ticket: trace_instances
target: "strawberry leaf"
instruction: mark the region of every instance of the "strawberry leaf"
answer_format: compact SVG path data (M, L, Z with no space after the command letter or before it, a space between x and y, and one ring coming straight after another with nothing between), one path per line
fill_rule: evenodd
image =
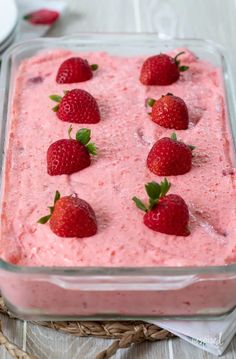
M71 124L68 130L68 135L69 139L72 139L71 133L73 129L72 125Z
M89 153L92 155L96 156L97 154L97 148L95 144L93 143L89 143L86 147Z
M152 98L147 98L145 104L151 107L153 107L153 105L154 105L156 101Z
M54 112L57 112L59 108L59 105L54 106L52 109Z
M30 13L28 14L27 14L22 17L24 21L25 20L29 20L31 18L32 14Z
M86 145L87 145L91 138L91 130L89 129L84 128L77 131L76 136L76 140L80 142L81 144Z
M192 151L196 148L196 146L190 145L187 146L190 148L191 152Z
M62 98L61 96L57 95L50 95L49 98L54 101L60 103Z
M175 132L171 134L171 138L172 140L177 141L177 136Z
M180 72L184 72L188 70L189 68L189 66L179 66L179 70Z
M57 190L55 194L54 201L54 206L56 203L60 198L60 192Z
M165 177L164 181L163 181L160 183L161 191L160 197L164 197L167 193L169 190L171 186L171 184Z
M51 216L52 215L46 215L48 216L41 217L37 222L37 223L44 224L48 222L50 220Z
M161 188L159 184L154 181L153 182L147 183L145 186L146 191L149 197L150 198L154 200L158 199L160 195L161 191Z
M90 67L92 71L96 71L98 69L98 65L97 64L94 64L90 65Z
M135 203L137 207L141 210L145 212L147 212L147 208L146 207L140 199L136 197L133 197L132 199Z
M54 210L54 206L50 206L48 207L50 211L50 214L52 214Z

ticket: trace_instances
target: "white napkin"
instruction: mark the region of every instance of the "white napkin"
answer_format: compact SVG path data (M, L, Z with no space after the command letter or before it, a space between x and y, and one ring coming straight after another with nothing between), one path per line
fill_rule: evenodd
M236 332L236 309L233 312L217 320L192 321L180 320L176 321L172 320L160 321L153 321L147 320L150 322L161 327L162 328L167 330L197 347L216 355L222 355L225 350L231 341Z

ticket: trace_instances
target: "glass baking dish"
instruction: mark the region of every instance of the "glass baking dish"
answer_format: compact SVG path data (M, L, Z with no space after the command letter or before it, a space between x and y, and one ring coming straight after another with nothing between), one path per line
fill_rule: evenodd
M15 315L28 319L54 320L65 319L96 319L161 318L182 318L219 317L233 310L236 303L236 265L203 267L170 267L134 268L81 267L77 268L27 267L15 266L0 259L0 279L1 293L9 308ZM166 51L179 47L186 47L196 53L200 58L210 61L221 68L224 82L227 110L235 146L236 133L235 102L231 73L223 49L209 41L194 39L161 39L155 34L80 34L60 39L39 39L18 44L11 47L4 56L2 63L0 88L1 144L1 168L4 161L4 147L5 135L12 98L15 74L21 61L34 55L39 52L55 48L64 48L80 51L105 51L113 54L126 55L148 55Z

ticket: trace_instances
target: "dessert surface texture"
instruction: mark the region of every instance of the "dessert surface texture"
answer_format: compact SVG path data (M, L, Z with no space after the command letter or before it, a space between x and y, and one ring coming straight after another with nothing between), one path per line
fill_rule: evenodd
M146 57L125 57L112 55L103 52L75 53L65 50L57 50L41 53L21 63L16 76L7 137L2 205L1 244L0 254L3 259L14 264L30 266L120 266L128 267L147 266L183 266L222 265L236 262L236 191L235 170L232 160L233 146L224 101L224 93L220 69L198 58L186 49L177 49L170 53L174 56L183 50L180 62L189 67L188 71L184 71L176 82L167 86L144 86L139 79L140 69ZM159 183L165 178L150 171L147 165L147 157L155 142L164 137L170 137L174 131L180 141L194 146L191 170L183 175L167 176L171 186L169 193L183 197L189 209L189 236L176 236L152 231L143 224L143 214L135 207L132 197L136 196L146 203L147 199L143 185L154 180ZM97 148L97 156L92 156L90 165L75 173L50 176L47 171L47 150L54 141L68 138L68 130L71 123L60 120L52 109L53 103L48 96L55 94L63 96L63 90L84 89L96 99L100 113L100 122L87 124L72 123L73 135L82 128L91 129L91 137ZM91 205L96 215L97 231L93 236L81 238L62 238L51 232L49 224L41 225L37 223L53 200L56 190L65 196L75 193ZM179 97L187 104L189 116L189 128L182 130L167 129L152 121L146 98L158 99L167 92ZM79 56L99 66L92 78L84 82L63 84L56 82L57 71L61 63L72 56Z

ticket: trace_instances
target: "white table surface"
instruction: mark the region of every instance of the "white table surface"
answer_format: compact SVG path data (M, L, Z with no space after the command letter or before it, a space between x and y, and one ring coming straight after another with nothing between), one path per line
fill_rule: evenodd
M236 66L234 57L236 53L236 43L235 39L236 27L236 0L230 0L72 0L68 1L70 13L58 22L49 33L49 36L60 36L77 32L158 32L173 36L207 38L223 44L229 53L235 79L236 79ZM96 354L110 345L112 341L92 338L76 338L72 336L58 333L48 329L42 329L30 324L3 318L4 331L9 338L21 347L41 359L94 359ZM167 341L152 343L145 343L135 346L130 349L120 351L113 359L163 359L167 358L188 359L212 359L216 357L178 339L171 339ZM236 339L234 339L222 359L231 359L236 358ZM11 359L10 355L0 346L0 359Z

